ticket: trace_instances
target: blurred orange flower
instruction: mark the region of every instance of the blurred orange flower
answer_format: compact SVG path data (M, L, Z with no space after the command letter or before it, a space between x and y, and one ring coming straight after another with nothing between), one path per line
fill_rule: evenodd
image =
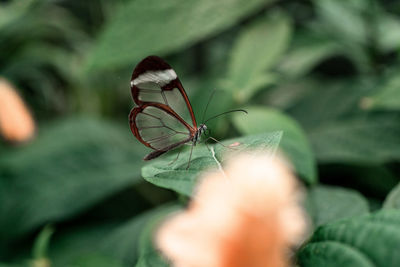
M165 222L158 231L156 239L159 248L176 267L256 267L260 266L283 267L289 265L289 247L300 241L306 229L306 220L299 203L302 194L295 179L290 171L282 161L274 160L267 156L254 157L241 155L229 163L224 173L218 172L206 175L200 184L194 198L186 211L174 216Z
M35 129L35 124L33 119L29 111L21 98L17 93L11 84L4 79L0 78L0 132L3 137L8 141L13 142L21 142L29 140L34 135Z

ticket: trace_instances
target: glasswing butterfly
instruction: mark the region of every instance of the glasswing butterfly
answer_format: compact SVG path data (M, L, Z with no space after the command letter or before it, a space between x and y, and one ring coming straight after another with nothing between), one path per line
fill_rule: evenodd
M131 79L131 91L134 102L137 106L132 109L129 116L129 122L132 133L140 142L154 151L144 157L144 160L152 160L169 151L191 142L192 144L189 161L187 168L189 168L193 148L199 141L203 133L207 130L207 126L203 123L198 126L194 114L190 101L176 73L169 64L159 57L155 56L148 56L137 65L134 70ZM231 110L212 117L206 121L227 113L235 111L247 112L243 110ZM215 138L209 137L215 141L218 142Z

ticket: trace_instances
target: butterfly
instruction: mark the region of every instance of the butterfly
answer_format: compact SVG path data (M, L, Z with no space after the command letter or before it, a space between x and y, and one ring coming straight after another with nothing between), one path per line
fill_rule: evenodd
M144 160L151 160L156 158L169 151L188 143L192 144L188 165L189 166L192 154L193 148L200 140L202 136L207 130L207 126L203 123L197 125L195 116L189 99L176 73L171 66L158 56L148 56L141 61L135 68L132 75L130 84L132 96L134 101L137 106L132 109L129 115L129 122L132 133L140 142L154 151L145 156ZM236 111L242 111L247 112L243 110L231 110L229 112ZM224 112L219 116L228 112ZM216 141L213 137L209 137Z

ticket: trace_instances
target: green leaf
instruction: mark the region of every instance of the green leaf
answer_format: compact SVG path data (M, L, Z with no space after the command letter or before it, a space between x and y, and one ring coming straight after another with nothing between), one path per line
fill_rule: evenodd
M0 29L5 27L12 22L13 22L17 19L19 19L23 16L30 11L32 5L35 1L30 0L27 0L23 1L18 2L20 3L11 2L6 4L4 3L0 4Z
M355 188L370 199L373 198L377 200L385 198L392 188L396 186L400 179L392 172L388 166L368 164L361 164L357 165L353 164L333 163L320 166L320 171L325 177L328 176L328 180L338 185L345 185L350 188ZM380 208L381 202L376 208ZM369 207L372 209L375 207L371 206Z
M368 267L372 266L393 267L400 265L400 255L398 252L400 249L400 211L396 210L386 210L367 216L363 216L326 225L319 228L313 235L311 239L298 253L298 262L301 267L314 266L334 266L351 267L355 266Z
M317 185L319 186L312 187L308 192L306 203L306 208L312 220L314 227L316 227L341 219L366 214L369 212L368 202L366 200L361 194L356 191L349 189L337 187Z
M139 240L144 230L148 225L153 223L155 218L168 213L173 212L181 208L179 204L166 204L136 216L123 223L98 223L73 228L56 235L50 248L50 258L54 266L75 266L75 263L83 260L85 256L93 254L105 257L109 259L113 259L125 266L134 266L138 260L139 256Z
M398 148L400 145L400 126L398 122L400 118L399 114L363 114L336 121L327 121L309 132L309 137L312 142L314 150L319 161L324 162L334 162L369 163L381 163L400 159L400 151Z
M144 228L140 236L138 252L139 254L139 259L135 267L161 267L165 266L165 267L169 266L168 262L161 256L159 251L156 250L154 242L154 236L160 223L164 220L167 215L171 214L171 212L176 211L176 208L167 208L169 209L160 210L158 214L156 214L151 218L151 222Z
M303 33L302 39L303 43L294 43L293 47L284 58L280 64L279 69L285 76L298 77L303 75L310 71L314 67L323 60L327 58L338 54L340 50L340 46L331 40L327 39L322 39L318 36Z
M278 60L286 49L290 40L291 32L291 25L288 17L281 14L276 14L271 18L263 18L244 28L238 38L231 53L231 59L228 68L228 75L224 87L228 90L234 92L235 97L238 101L243 102L250 98L256 91L264 86L269 84L275 80L274 75L266 73Z
M302 129L298 123L290 117L285 115L277 110L263 107L247 107L248 115L244 118L235 114L233 122L237 129L244 134L252 134L271 131L283 131L283 136L281 142L281 148L285 154L295 167L297 173L308 183L315 183L317 179L316 172L315 160L308 141Z
M385 200L383 204L383 208L388 209L400 209L400 184L397 184L388 195Z
M299 266L303 267L312 266L337 267L337 266L350 267L377 267L368 257L369 256L361 254L356 248L334 241L320 241L322 242L308 244L306 247L301 250L299 258Z
M107 267L111 266L116 267L127 267L127 265L125 265L116 259L113 258L105 255L104 254L96 253L91 252L91 253L86 254L80 258L78 258L72 263L74 264L69 266L86 267Z
M27 265L17 264L10 264L6 263L8 264L4 263L0 263L0 267L22 267Z
M36 259L46 258L48 253L48 249L50 242L50 240L54 232L54 228L47 224L39 234L36 239L33 248L33 258Z
M361 105L364 109L373 110L387 110L400 111L400 78L396 70L395 74L390 77L386 83L381 86L375 93L365 98L361 99Z
M362 99L376 90L376 80L366 78L355 81L346 79L339 82L326 83L316 82L312 91L308 93L289 110L290 114L297 119L304 128L312 145L315 155L319 162L329 163L336 162L344 162L354 164L377 164L395 160L400 158L400 152L397 148L400 144L400 126L398 122L400 113L390 112L370 112L362 109Z
M141 181L140 176L141 159L143 154L141 146L136 146L127 129L122 129L117 125L90 119L82 119L72 118L67 120L54 123L46 127L41 128L37 139L29 145L16 148L7 152L7 157L0 158L0 232L3 243L9 239L24 234L46 223L57 221L73 216L112 194Z
M377 21L377 25L378 31L376 39L378 43L379 49L383 52L389 52L394 50L398 50L400 46L400 33L398 30L400 26L400 21L397 16L394 16L389 13L383 12L379 15L379 20Z
M97 222L90 224L80 225L67 229L61 229L55 233L50 246L48 256L53 266L67 267L68 266L76 266L76 262L83 261L86 256L90 257L102 256L122 262L122 258L114 257L113 253L101 249L101 247L107 239L107 236L119 227L119 223L111 223ZM135 236L130 237L136 241Z
M199 176L202 172L211 168L219 168L227 158L226 156L227 152L233 153L238 153L249 150L265 151L274 155L281 139L282 132L273 132L271 133L266 133L227 140L222 142L226 146L237 142L241 144L233 151L223 147L219 144L211 145L207 145L215 152L215 156L204 146L196 146L193 150L193 154L190 163L190 169L186 169L188 162L190 150L186 150L184 153L180 153L179 158L172 164L168 164L177 157L173 155L146 165L142 169L142 176L148 181L158 186L170 189L185 195L190 196Z
M347 118L351 116L360 114L360 101L365 95L370 94L374 89L376 81L368 78L358 79L344 79L327 82L326 80L318 79L310 80L300 85L309 88L302 96L298 97L289 109L290 114L298 120L299 120L308 133L314 129L331 122ZM292 88L290 87L285 89L288 90L287 94L289 94Z
M316 10L318 15L321 19L320 24L322 24L330 34L336 35L336 37L351 42L361 43L363 44L367 42L367 28L361 13L366 7L366 1L346 1L324 0L315 0L314 2L317 8Z
M362 0L339 1L331 0L314 0L316 11L317 19L309 24L312 31L327 39L332 40L340 46L341 46L340 51L350 59L360 72L372 71L369 52L367 48L371 43L370 39L371 25L372 18L368 18L365 14L371 10L372 5L368 5L368 1Z
M86 64L88 68L99 69L113 69L131 64L150 54L166 54L191 45L205 38L212 36L233 25L243 18L251 14L273 1L257 0L231 0L215 1L201 0L197 1L173 0L164 1L152 0L136 0L123 3L114 18L107 24Z
M311 92L313 92L315 87L313 85L315 82L315 80L308 78L299 79L283 81L278 84L262 94L261 98L265 101L262 102L270 107L276 108L280 110L286 110L292 108L297 102L301 100Z
M104 237L104 239L101 243L101 250L113 255L114 257L123 261L130 266L137 262L140 256L143 260L144 255L143 254L143 243L146 238L142 237L144 232L148 230L148 226L154 223L154 221L165 216L170 213L175 212L181 209L181 205L172 203L163 205L140 215L132 219L120 226Z

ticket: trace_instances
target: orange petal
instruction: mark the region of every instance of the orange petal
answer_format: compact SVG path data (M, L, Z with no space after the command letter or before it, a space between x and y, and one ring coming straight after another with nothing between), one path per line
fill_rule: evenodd
M0 78L0 132L3 137L8 141L13 142L21 142L26 141L33 137L35 130L35 124L33 119L28 109L21 98L17 93L10 83L5 80Z
M217 172L206 175L198 187L194 198L190 203L187 210L169 219L160 229L157 236L157 243L162 251L176 266L195 267L223 267L262 266L281 267L288 266L289 262L286 256L287 252L294 241L298 241L304 233L306 221L298 201L301 194L296 181L289 169L281 161L273 160L267 156L252 157L246 156L239 156L228 165L224 174Z

